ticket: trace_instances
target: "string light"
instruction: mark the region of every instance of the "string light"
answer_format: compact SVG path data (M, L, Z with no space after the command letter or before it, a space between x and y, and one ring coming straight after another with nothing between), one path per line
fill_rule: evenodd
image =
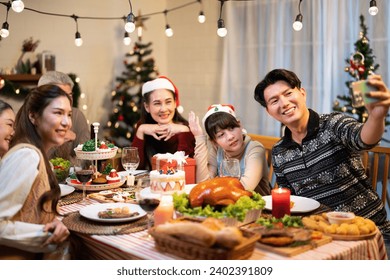
M368 12L369 10L369 14L373 16L377 15L378 11L379 11L375 0L371 0L370 2L370 6Z
M300 8L302 0L299 1L298 9L299 13L296 17L295 22L293 24L293 29L296 31L300 31L302 29L303 25L302 23L303 19L303 15L301 14L301 10Z
M82 40L80 32L78 30L78 20L77 22L78 16L74 15L72 15L72 18L75 20L76 24L75 42L75 45L78 47L82 46L83 42L83 40Z
M129 1L130 9L130 13L128 15L126 19L125 30L129 33L130 33L134 32L135 28L135 17L132 10L132 5L130 0Z
M127 16L115 17L101 17L83 16L71 15L56 13L52 13L38 10L31 8L25 7L23 1L18 0L14 0L12 3L17 2L13 5L20 5L23 3L24 10L31 11L40 14L51 16L64 17L68 17L72 18L77 17L77 19L108 20L125 20L125 28L126 32L132 33L137 27L138 37L142 37L142 26L137 26L136 22L143 19L148 19L149 16L153 16L159 14L165 13L183 8L201 2L200 0L195 0L185 4L169 9L160 12L156 12L147 14L137 17L135 17L132 11L132 5L130 0L129 0L130 12ZM9 26L7 20L3 25L1 36L0 38L6 38L9 34L8 28ZM1 4L7 7L11 7L11 1L7 2L0 2ZM171 28L166 26L166 32L168 32L167 36L171 34L173 35L173 32ZM78 32L77 36L78 42L82 41L80 32L76 31ZM127 24L128 28L126 28Z
M13 0L12 3L12 10L18 13L22 12L24 9L24 5L23 1L19 0Z
M164 10L165 20L166 24L165 29L165 33L167 37L172 37L173 35L173 31L169 24L167 22L167 16L168 10Z
M227 34L227 29L225 27L224 20L222 18L222 11L223 5L226 0L218 0L221 2L220 7L220 15L217 24L218 29L217 30L217 35L220 37L225 37Z
M131 37L130 39L129 34L130 33L126 32L125 31L123 41L124 45L128 46L129 45L131 44Z
M198 16L198 22L200 23L204 23L206 20L206 18L203 11L203 5L201 0L198 0L199 3L201 7L201 9Z
M9 11L11 6L9 2L8 2L6 6L7 6L6 16L6 20L2 25L2 27L0 31L0 36L1 38L5 38L9 36L9 30L8 17Z

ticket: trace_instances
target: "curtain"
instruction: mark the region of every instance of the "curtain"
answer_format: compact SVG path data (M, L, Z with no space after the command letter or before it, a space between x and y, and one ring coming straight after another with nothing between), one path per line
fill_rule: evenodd
M368 32L367 36L371 47L376 57L374 62L380 65L377 74L381 74L386 83L390 88L390 73L389 69L390 49L390 28L390 1L377 1L379 12L375 17L368 14L369 0L303 0L301 4L301 12L303 16L303 27L301 31L294 31L292 25L298 12L299 0L256 0L252 1L228 1L224 4L222 17L229 34L224 39L224 49L222 70L220 99L222 103L230 103L234 105L238 115L248 132L274 136L280 136L281 131L280 124L271 118L263 107L254 100L254 89L258 82L271 70L277 68L284 68L294 71L302 81L302 86L307 90L307 105L319 113L331 113L333 104L337 99L337 95L344 95L349 92L345 82L352 79L344 69L347 65L345 60L353 54L355 49L354 44L359 38L360 26L360 15L364 16ZM388 130L383 137L390 139L390 134Z

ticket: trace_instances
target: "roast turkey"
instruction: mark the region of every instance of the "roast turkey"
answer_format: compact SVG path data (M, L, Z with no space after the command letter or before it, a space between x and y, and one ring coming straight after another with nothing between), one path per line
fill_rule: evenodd
M252 196L252 192L245 190L243 186L237 178L227 177L218 177L211 179L207 180L198 184L190 191L189 196L189 200L191 207L195 207L208 205L215 206L225 206L230 204L234 204L240 197L245 195L250 197Z

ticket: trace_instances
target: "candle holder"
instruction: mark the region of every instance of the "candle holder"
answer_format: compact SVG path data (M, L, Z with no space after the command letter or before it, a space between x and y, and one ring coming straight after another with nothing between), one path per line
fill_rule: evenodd
M290 215L290 190L286 188L276 188L271 191L272 197L272 215L276 218L281 218L285 216L283 215Z

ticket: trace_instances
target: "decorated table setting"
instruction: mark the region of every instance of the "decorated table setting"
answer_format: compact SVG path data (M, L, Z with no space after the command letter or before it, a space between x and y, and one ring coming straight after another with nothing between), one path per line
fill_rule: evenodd
M340 259L387 259L382 235L370 221L359 217L355 217L349 220L349 227L353 228L363 222L370 227L367 234L349 232L345 232L340 228L348 227L337 224L332 224L328 216L330 212L314 214L311 210L309 215L295 216L286 215L281 218L276 218L269 214L261 213L267 202L258 194L254 194L254 199L243 196L236 206L237 201L230 207L217 207L219 211L210 211L210 204L205 207L189 207L191 193L193 202L202 197L210 202L211 198L200 194L213 184L221 185L221 181L215 180L201 184L190 184L181 190L172 193L176 219L170 222L152 227L149 232L154 237L150 239L143 238L146 232L146 216L133 220L122 222L100 222L90 217L86 217L83 209L90 207L97 207L94 213L111 208L115 208L115 204L123 206L123 203L101 203L88 197L88 206L76 203L60 207L61 212L64 216L63 221L76 236L81 239L83 258L94 259L259 259L299 259L303 260ZM239 212L239 218L227 217L226 211L233 213L239 208L243 208L246 203L254 203L250 206L259 205L258 209L251 209L248 216ZM287 242L286 245L265 243L273 240L277 242ZM153 198L153 192L150 188L144 195ZM303 207L299 198L294 206ZM339 234L330 232L340 227ZM208 218L204 216L207 212L212 213ZM134 205L129 202L124 205Z
M134 172L121 172L111 169L106 178L108 182L97 184L92 181L84 186L89 190L85 200L76 200L60 204L65 198L74 196L83 186L75 179L66 178L67 184L61 187L63 196L58 207L63 223L67 226L75 240L79 240L81 254L75 257L83 259L260 259L387 259L383 238L373 222L349 213L333 213L338 218L343 217L345 221L334 220L331 212L315 200L291 195L284 189L274 189L271 196L264 196L245 189L237 178L229 177L217 177L198 184L194 183L195 169L184 168L187 159L181 151L174 154L156 155L154 170L145 174L145 171L136 171L141 175L136 183ZM91 159L102 158L97 139L95 139L96 150L76 156ZM152 209L140 201L159 201ZM142 180L148 184L141 189ZM153 228L147 226L154 221Z

